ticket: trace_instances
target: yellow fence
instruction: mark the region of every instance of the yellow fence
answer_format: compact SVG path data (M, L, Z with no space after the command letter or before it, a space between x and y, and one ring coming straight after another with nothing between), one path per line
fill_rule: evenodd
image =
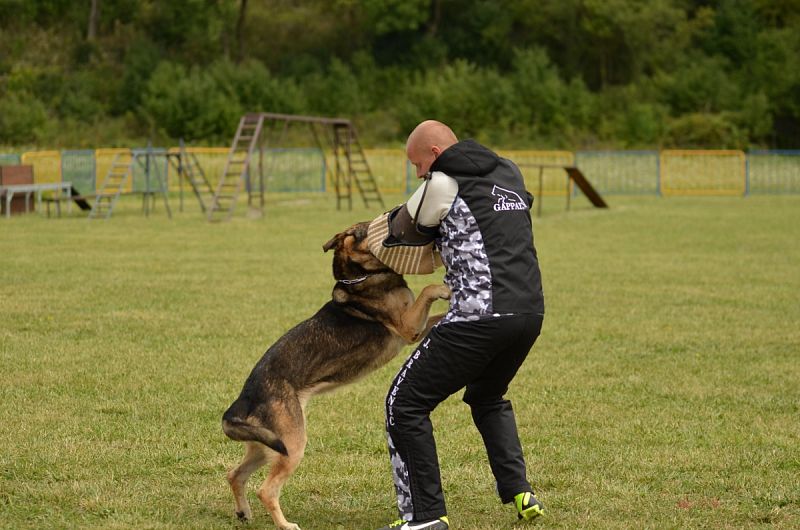
M616 153L611 162L628 171L625 190L640 190L627 181L646 184L641 190L652 192L658 191L664 195L742 195L748 192L747 157L744 152L735 150L666 150L652 153L653 164L640 171L629 163L625 152ZM594 183L600 192L617 191L604 184L603 174L593 179L592 165L584 162L596 154L589 152L574 153L569 151L519 150L500 150L499 154L514 161L520 166L527 188L535 194L540 193L540 174L542 195L563 195L572 191L563 167L580 164L590 182ZM418 186L413 169L408 166L404 150L399 147L395 149L366 149L365 154L381 192L404 194ZM62 181L62 154L58 151L36 151L23 153L19 159L21 163L34 166L34 181L41 184ZM190 147L185 150L196 157L211 185L215 187L224 170L229 150L225 147ZM295 169L295 175L307 171L316 172L320 179L325 179L328 192L333 190L333 162L331 153L326 153L324 168L322 158L318 158L318 165L306 165L290 161L290 166ZM127 149L97 149L94 154L96 188L100 188L117 154L131 152ZM168 183L171 190L177 190L179 186L174 168L170 166L168 172ZM172 148L168 152L176 153L178 148ZM125 191L131 191L130 182Z
M229 152L229 148L221 147L188 147L184 149L189 154L193 154L196 158L213 190L215 190L223 173ZM177 190L180 184L177 180L177 173L172 166L169 169L169 183L170 189ZM179 153L177 147L169 150L170 153ZM188 186L184 182L183 186Z
M388 193L406 193L407 187L412 191L417 187L417 181L414 169L409 167L404 149L365 149L365 155L375 177L380 191ZM575 156L572 152L566 151L519 150L515 151L501 151L497 154L510 159L519 164L528 189L535 192L539 189L539 168L533 166L569 166L574 165ZM542 171L543 194L551 194L564 195L567 190L567 177L565 171L559 167L545 167ZM329 169L332 161L329 156ZM333 186L330 179L328 185ZM328 175L333 175L331 170Z
M53 183L58 183L62 181L61 172L61 155L59 151L37 151L23 153L20 159L21 164L26 165L31 165L33 169L34 182L38 184Z
M660 190L663 195L745 195L747 185L746 158L744 152L736 150L665 150L660 153Z
M404 149L395 149L385 148L383 149L364 149L364 155L375 179L379 190L384 193L406 193L406 159ZM326 152L326 190L334 190L335 166L336 161L332 152Z
M522 150L515 151L497 151L500 155L513 161L519 166L525 181L526 188L534 194L551 195L565 195L571 190L568 181L567 175L563 168L565 166L574 166L575 154L568 151Z
M387 193L406 193L407 165L407 161L404 149L399 148L397 149L373 149L365 150L365 156L376 180L379 191Z

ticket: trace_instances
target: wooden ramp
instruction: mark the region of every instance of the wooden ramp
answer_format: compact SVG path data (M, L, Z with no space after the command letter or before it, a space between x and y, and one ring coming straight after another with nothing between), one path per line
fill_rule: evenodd
M601 208L608 208L607 204L601 196L579 169L574 166L568 166L557 164L531 164L519 163L518 167L538 170L538 194L535 194L538 205L536 209L538 217L542 214L542 200L544 193L544 170L549 169L564 170L566 174L566 209L570 210L570 205L572 193L571 181L578 187L589 200L594 207Z
M564 168L570 178L586 196L595 207L602 208L608 208L607 204L600 195L577 167L570 166Z

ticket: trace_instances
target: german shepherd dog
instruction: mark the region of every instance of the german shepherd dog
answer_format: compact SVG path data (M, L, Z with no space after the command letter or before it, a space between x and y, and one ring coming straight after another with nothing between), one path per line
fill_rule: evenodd
M403 347L422 338L443 315L428 317L431 305L437 299L450 299L450 289L443 284L426 286L416 300L403 277L387 267L370 253L366 240L368 223L359 223L336 235L323 246L324 252L334 249L333 272L336 282L330 300L313 316L290 330L269 348L252 370L239 396L223 415L222 426L224 433L233 440L246 442L243 461L226 475L235 499L235 514L243 521L249 520L252 515L246 496L246 483L252 473L271 460L271 471L256 493L280 530L300 530L297 525L286 520L279 504L280 489L302 460L306 444L305 407L312 396L352 382L383 365L398 354Z

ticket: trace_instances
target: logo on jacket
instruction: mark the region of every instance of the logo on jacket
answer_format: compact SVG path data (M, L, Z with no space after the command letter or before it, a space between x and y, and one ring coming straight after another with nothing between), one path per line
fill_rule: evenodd
M529 208L526 203L517 193L495 185L492 190L491 195L498 197L493 207L494 211L525 210Z

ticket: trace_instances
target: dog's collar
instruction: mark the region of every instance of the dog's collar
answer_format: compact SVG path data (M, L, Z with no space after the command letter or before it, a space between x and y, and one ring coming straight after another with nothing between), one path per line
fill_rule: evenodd
M393 272L389 269L381 269L383 270L372 271L360 277L352 279L337 279L337 282L346 285L353 285L361 283L372 277L389 273Z
M370 275L365 275L363 276L358 278L352 279L342 279L336 280L340 283L347 285L351 285L360 283L366 280L369 276Z

